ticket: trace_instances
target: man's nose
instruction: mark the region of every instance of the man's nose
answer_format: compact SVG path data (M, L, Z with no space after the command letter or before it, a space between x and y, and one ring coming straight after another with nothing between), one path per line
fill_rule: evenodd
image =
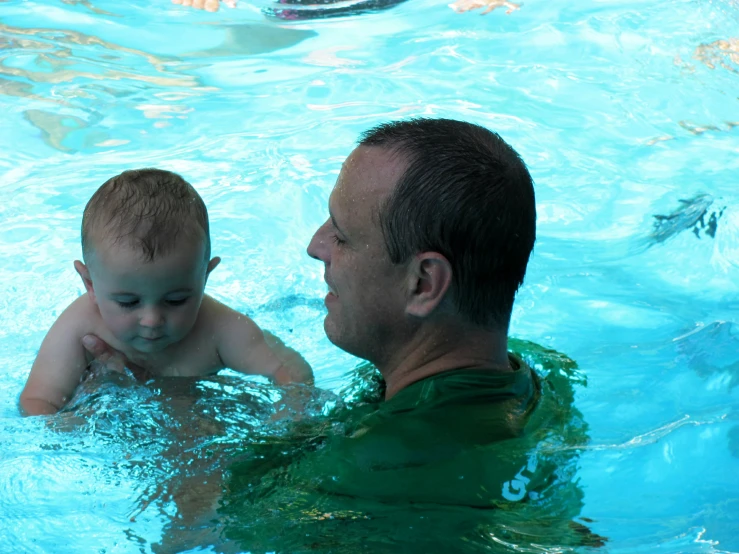
M314 259L328 263L330 248L328 241L329 239L327 229L330 221L327 222L317 229L312 238L307 248L308 255Z
M164 318L162 312L159 308L155 307L148 307L144 308L141 314L139 322L142 327L146 327L155 328L161 326L164 322Z

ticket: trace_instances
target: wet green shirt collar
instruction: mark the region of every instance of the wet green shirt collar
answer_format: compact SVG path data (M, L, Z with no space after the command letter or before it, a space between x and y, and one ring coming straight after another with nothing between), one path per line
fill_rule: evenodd
M486 404L504 402L515 400L530 399L538 385L535 375L526 363L513 354L509 354L509 360L513 371L504 372L486 369L473 369L463 368L446 371L413 383L401 390L389 400L385 402L384 409L396 412L417 409L425 410L461 404Z

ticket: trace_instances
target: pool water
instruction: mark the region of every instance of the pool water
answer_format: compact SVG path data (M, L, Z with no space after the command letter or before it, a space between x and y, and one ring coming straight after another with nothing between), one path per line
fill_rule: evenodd
M332 346L322 332L323 269L304 253L312 233L327 215L327 198L340 167L361 131L386 120L425 115L466 119L499 132L525 158L537 185L538 242L513 315L511 334L567 354L587 378L587 386L576 386L575 407L587 424L587 439L578 446L574 476L590 531L608 540L599 552L739 552L739 56L715 43L739 37L739 3L732 0L666 0L579 2L528 0L516 13L456 14L442 1L412 0L376 14L291 23L264 17L267 1L209 14L172 6L165 0L0 0L0 247L1 251L0 411L0 552L133 552L238 549L200 521L180 546L161 546L166 532L178 519L172 481L188 482L193 504L221 486L213 476L273 419L278 390L227 372L206 381L140 385L106 374L83 390L69 411L51 418L20 418L16 402L43 336L63 308L83 290L71 262L80 256L79 229L83 206L103 180L129 167L156 166L179 172L198 188L210 210L214 253L224 260L208 281L212 295L249 314L307 357L323 391L310 400L309 412L325 415L351 381L356 360ZM520 539L495 543L502 551L563 552L576 547Z

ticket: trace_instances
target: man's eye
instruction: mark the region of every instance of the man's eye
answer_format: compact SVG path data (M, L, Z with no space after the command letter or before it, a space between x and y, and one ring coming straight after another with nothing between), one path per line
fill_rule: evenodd
M345 243L345 241L339 238L338 235L335 234L331 236L335 244L340 245L346 244Z
M171 305L172 306L180 306L185 304L189 299L189 297L186 298L173 300L167 300L167 304Z
M123 308L131 308L135 307L138 303L140 301L136 300L126 301L122 301L118 300L120 301L116 301L119 306Z

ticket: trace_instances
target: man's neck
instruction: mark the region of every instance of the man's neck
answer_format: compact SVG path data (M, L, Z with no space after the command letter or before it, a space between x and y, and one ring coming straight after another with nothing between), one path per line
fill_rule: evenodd
M440 373L461 368L484 369L497 372L507 372L512 370L508 361L507 344L507 330L489 330L476 327L455 325L425 329L421 328L407 344L384 363L378 364L378 368L383 376L387 385L385 399L389 399L402 389L416 382Z

